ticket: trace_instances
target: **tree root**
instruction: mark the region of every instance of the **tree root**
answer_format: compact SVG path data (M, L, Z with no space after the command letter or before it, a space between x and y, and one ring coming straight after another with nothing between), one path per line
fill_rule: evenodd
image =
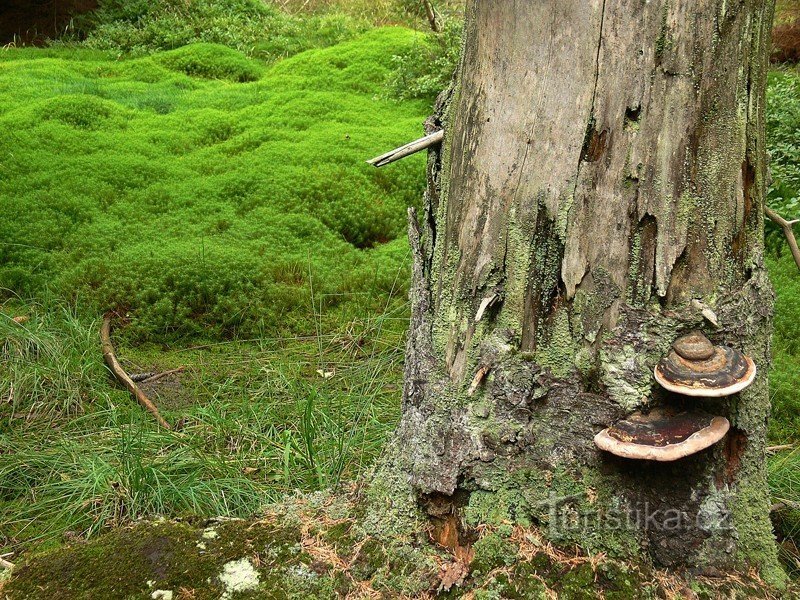
M128 375L121 366L116 356L112 342L110 338L112 317L111 313L107 313L104 317L101 332L102 351L104 359L109 368L117 380L126 387L144 409L151 413L160 426L168 430L172 429L170 425L160 414L155 404L143 393L132 379Z
M789 221L786 220L773 210L766 206L764 209L766 215L782 229L790 248L795 262L800 270L800 250L792 228L793 225L798 222L797 220Z

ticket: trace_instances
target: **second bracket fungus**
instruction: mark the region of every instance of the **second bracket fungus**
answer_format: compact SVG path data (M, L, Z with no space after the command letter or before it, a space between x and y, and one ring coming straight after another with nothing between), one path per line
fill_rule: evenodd
M695 331L677 339L668 355L659 362L654 371L655 378L661 386L672 392L689 396L702 397L718 397L727 396L741 391L752 383L756 375L756 366L751 359L739 351L726 346L714 346L702 332Z
M704 450L722 439L729 430L730 424L726 418L695 411L687 411L677 412L671 408L653 408L648 414L636 412L596 435L594 441L598 448L624 458L665 462L677 460Z

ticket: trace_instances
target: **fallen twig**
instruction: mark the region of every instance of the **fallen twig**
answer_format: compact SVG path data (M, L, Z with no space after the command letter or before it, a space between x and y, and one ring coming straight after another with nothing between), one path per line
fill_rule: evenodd
M798 220L789 221L780 216L780 215L770 208L765 206L765 214L782 229L787 241L798 269L800 269L800 247L799 247L792 228L798 221Z
M142 380L141 383L145 384L154 382L164 377L174 374L180 373L184 371L186 367L182 366L175 369L169 370L164 372L152 374L148 377Z
M444 130L438 130L438 131L411 142L375 158L371 159L366 162L376 167L381 167L425 149L436 144L441 143L444 137Z
M795 446L792 444L786 444L782 445L769 446L764 449L767 453L772 453L784 450L793 449Z
M158 373L154 371L152 372L138 373L132 374L128 374L131 380L138 383L146 380L158 374Z
M101 332L102 351L105 361L117 380L125 386L132 395L136 398L140 405L153 415L159 425L166 429L170 430L171 426L163 419L154 403L147 398L147 397L130 378L118 362L111 340L111 314L109 313L104 316Z
M770 509L770 513L777 512L781 512L787 510L800 510L800 503L787 500L782 500L771 505Z
M15 564L3 558L0 558L0 568L5 568L3 569L11 570L15 568Z

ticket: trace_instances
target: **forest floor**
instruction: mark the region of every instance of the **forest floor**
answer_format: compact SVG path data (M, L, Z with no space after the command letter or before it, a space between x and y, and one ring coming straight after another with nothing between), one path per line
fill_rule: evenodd
M415 543L399 551L400 560L428 565L409 578L358 563L370 536L363 531L336 542L337 519L353 520L351 505L331 517L323 490L342 489L366 473L398 419L409 272L404 207L421 203L425 158L417 156L377 171L363 161L418 136L436 90L448 75L457 38L427 35L424 20L326 11L298 16L275 10L201 15L207 27L180 28L169 5L146 25L109 17L84 42L43 49L0 49L0 128L7 133L0 140L0 556L21 566L33 556L20 585L45 585L54 567L76 575L73 597L92 597L97 590L85 569L107 550L140 538L140 555L161 563L190 551L214 585L135 572L130 597L168 586L177 599L220 594L225 563L248 556L264 582L271 559L287 574L330 590L371 593L437 589L452 557L444 551L418 557ZM774 401L769 443L785 447L770 455L770 483L778 510L774 518L785 567L800 574L800 302L800 277L777 231L769 228L767 262L777 295L770 390ZM770 204L788 218L800 215L800 71L787 65L770 74L769 130L773 177ZM211 518L251 518L225 527L265 529L278 540L273 504L297 493L308 493L293 505L315 504L325 531L294 532L327 542L312 552L302 536L267 558L260 549L197 547ZM486 530L487 565L469 577L476 594L498 594L509 556L561 553L578 589L604 576L604 558L579 557L572 549L530 548L538 533L508 531L496 539ZM145 387L175 431L161 430L110 377L100 355L99 321L107 309L117 313L114 343L128 373L182 371ZM635 589L663 577L655 571L615 580ZM136 560L107 569L118 586ZM168 535L142 521L167 517ZM567 593L545 577L542 593ZM343 548L321 559L315 554L339 543ZM373 27L398 21L417 27Z

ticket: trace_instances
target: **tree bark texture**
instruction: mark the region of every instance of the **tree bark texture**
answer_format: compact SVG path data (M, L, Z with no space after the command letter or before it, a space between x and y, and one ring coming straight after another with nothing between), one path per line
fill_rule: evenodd
M557 541L576 542L591 550L649 555L657 565L735 568L754 565L777 578L763 452L769 406L767 375L773 295L763 265L763 205L765 194L764 92L772 5L771 0L559 0L520 2L471 0L467 7L462 61L453 88L442 95L427 128L445 127L444 145L430 154L425 214L409 226L414 259L411 321L401 424L376 475L402 483L422 504L449 498L465 520L527 522L545 527ZM655 464L616 458L596 450L592 436L629 412L659 404L698 407L731 420L731 433L716 446L674 463ZM718 400L686 399L657 388L652 369L678 335L696 329L753 357L760 371L756 383L743 393Z

